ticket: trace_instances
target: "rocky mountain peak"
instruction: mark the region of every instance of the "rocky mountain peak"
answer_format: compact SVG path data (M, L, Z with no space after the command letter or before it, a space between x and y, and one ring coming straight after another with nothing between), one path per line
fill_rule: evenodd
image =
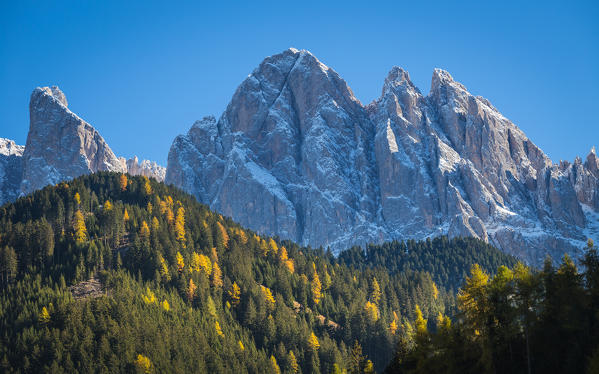
M586 168L598 178L599 178L599 159L596 154L595 147L593 146L590 151L586 158L585 165Z
M584 163L555 165L520 129L497 111L488 100L472 95L445 70L434 69L429 96L423 97L411 81L408 73L399 67L393 67L384 82L381 97L365 107L357 100L344 80L307 51L289 49L279 54L268 57L241 83L220 119L209 118L195 123L187 134L176 138L169 153L166 182L179 186L216 210L257 231L315 246L329 246L335 251L353 245L394 239L421 238L438 235L472 235L484 239L530 263L540 264L548 253L559 259L565 250L575 255L578 247L584 245L585 236L599 234L588 224L599 209L597 179L588 173L585 165L597 160L592 156Z
M9 156L14 155L18 156L22 156L24 150L24 146L18 145L12 140L10 139L4 138L0 138L0 155Z

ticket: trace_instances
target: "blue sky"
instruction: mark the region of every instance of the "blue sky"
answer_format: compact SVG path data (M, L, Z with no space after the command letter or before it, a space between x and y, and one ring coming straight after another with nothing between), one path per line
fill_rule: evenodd
M195 120L209 114L220 115L239 84L264 58L292 46L309 50L344 78L361 101L366 104L378 96L389 69L395 64L408 70L414 82L424 93L428 93L433 68L439 67L447 70L474 94L485 96L506 116L514 122L555 161L586 155L592 145L599 145L599 49L599 6L596 1L546 1L532 2L488 1L422 1L357 2L291 1L262 2L68 1L1 1L0 9L0 135L24 144L27 136L29 95L36 86L57 85L66 93L71 109L99 130L117 155L149 158L165 165L169 148L175 136L186 132Z

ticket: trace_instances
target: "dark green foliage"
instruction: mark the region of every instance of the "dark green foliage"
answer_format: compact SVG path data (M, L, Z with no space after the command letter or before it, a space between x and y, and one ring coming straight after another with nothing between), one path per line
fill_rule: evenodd
M512 270L501 266L494 277L490 278L478 267L473 267L471 276L458 295L460 312L452 327L437 326L436 333L426 333L424 339L415 339L413 344L406 343L398 345L395 356L385 372L390 373L597 373L599 368L599 305L597 301L599 286L597 279L599 272L599 257L593 244L590 240L582 264L585 271L579 272L573 261L566 255L557 269L553 267L551 260L547 261L542 271L534 271L518 263Z
M489 244L475 238L467 237L449 238L445 236L419 241L412 240L387 242L381 245L368 245L365 250L359 247L354 247L341 253L339 259L347 264L361 268L370 267L378 267L383 268L392 273L411 271L425 271L429 273L437 284L443 285L449 290L455 292L460 288L472 264L478 264L488 272L494 272L500 265L513 266L518 261L513 257L505 254Z
M121 174L98 173L40 190L0 209L0 372L134 372L148 363L155 372L265 373L273 371L272 355L284 373L293 372L296 364L301 373L328 373L347 369L352 357L356 358L355 341L361 349L358 366L364 371L383 369L391 361L395 344L406 341L416 304L430 322L440 313L450 314L455 304L454 291L472 262L482 262L488 267L514 262L481 242L469 240L396 243L368 248L366 256L356 248L337 259L320 249L303 248L291 242L262 237L209 210L191 196L176 189L142 177L128 177L123 188ZM104 287L103 296L74 298L69 288L91 278L99 279ZM184 208L184 241L174 219L180 208ZM397 256L403 246L422 255ZM209 271L217 262L222 274L217 280ZM316 296L315 278L320 281L320 297ZM389 328L394 321L398 330Z

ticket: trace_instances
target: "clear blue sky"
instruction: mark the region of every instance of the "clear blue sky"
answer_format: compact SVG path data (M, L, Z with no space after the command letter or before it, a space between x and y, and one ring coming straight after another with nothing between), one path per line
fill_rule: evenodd
M194 121L208 114L220 115L240 82L267 56L277 53L291 46L312 51L322 62L333 68L346 80L362 103L368 103L379 95L385 75L395 64L409 71L414 82L424 93L428 92L433 68L439 67L447 70L473 93L487 97L500 111L523 129L553 160L572 159L577 155L586 156L592 145L599 145L599 6L596 1L450 1L326 2L322 1L230 2L196 1L187 3L164 1L19 1L1 1L0 10L0 135L24 144L28 128L28 102L30 93L36 86L57 85L65 92L72 110L98 129L117 155L150 158L164 165L173 137L187 131Z

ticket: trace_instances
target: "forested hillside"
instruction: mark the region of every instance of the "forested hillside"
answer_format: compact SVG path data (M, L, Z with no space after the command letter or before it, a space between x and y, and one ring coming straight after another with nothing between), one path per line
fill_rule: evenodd
M98 173L40 190L0 209L0 366L4 372L173 372L326 373L383 371L391 360L397 343L412 339L421 319L453 314L456 299L454 291L473 262L482 264L484 271L491 272L500 264L513 265L515 261L480 241L440 239L418 243L412 242L369 247L365 254L356 248L337 259L322 249L302 248L291 242L257 235L199 204L192 196L150 179L113 173Z

